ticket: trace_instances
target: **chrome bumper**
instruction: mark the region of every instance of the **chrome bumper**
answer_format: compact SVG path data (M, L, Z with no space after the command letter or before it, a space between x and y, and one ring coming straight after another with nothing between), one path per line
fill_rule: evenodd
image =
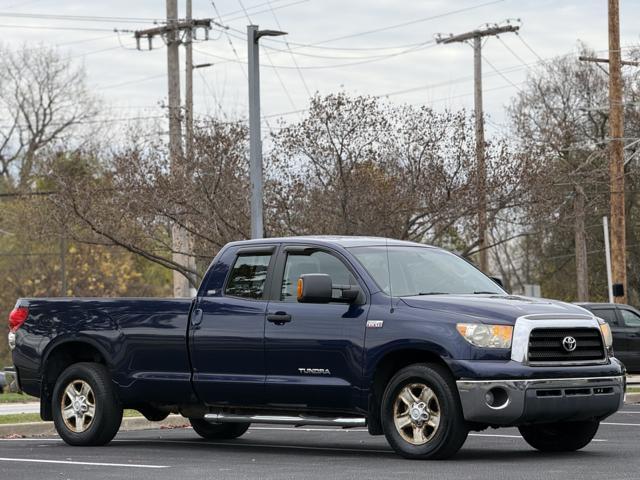
M559 421L574 421L595 418L601 419L612 414L622 406L624 401L625 381L624 376L609 376L608 377L545 379L479 380L460 380L456 382L461 401L464 416L467 421L498 426L508 426L529 423L541 423Z

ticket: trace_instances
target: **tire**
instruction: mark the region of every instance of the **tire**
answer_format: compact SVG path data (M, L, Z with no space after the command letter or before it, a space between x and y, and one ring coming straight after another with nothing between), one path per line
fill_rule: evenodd
M248 429L251 423L214 423L201 418L189 418L190 422L195 432L203 438L209 440L233 439L242 436Z
M578 422L563 422L520 426L519 431L527 443L535 449L545 452L571 452L581 449L590 443L598 431L599 421L582 421Z
M52 404L53 419L56 430L60 436L67 444L75 446L93 446L104 445L110 442L118 431L122 420L123 410L114 390L110 375L105 366L97 363L76 363L64 370L57 380L53 391Z
M462 409L454 380L446 369L436 364L415 364L404 368L397 372L389 382L384 392L381 407L381 419L383 430L388 442L399 455L409 459L444 459L452 456L463 446L468 434L468 429L462 413Z

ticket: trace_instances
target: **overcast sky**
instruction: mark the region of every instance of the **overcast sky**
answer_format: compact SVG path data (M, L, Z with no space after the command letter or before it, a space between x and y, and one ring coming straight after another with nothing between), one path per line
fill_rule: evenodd
M209 41L195 44L194 63L214 62L215 66L195 71L195 112L234 119L247 116L246 41L243 35L249 22L242 9L244 5L252 22L263 28L286 30L288 43L264 39L261 52L262 112L272 127L278 114L307 108L309 93L344 91L351 94L389 95L391 101L445 108L473 107L473 51L466 44L432 45L435 33L460 33L490 23L502 23L508 19L521 19L520 36L509 34L489 38L483 47L485 107L491 129L504 122L504 107L539 60L577 52L578 39L607 56L607 0L270 0L215 0L216 10L210 0L193 0L195 18L213 18L230 27L225 34L219 28L211 32ZM157 105L166 102L166 50L158 39L153 51L136 51L131 33L112 33L113 28L129 30L150 28L154 19L162 20L165 14L164 0L0 0L2 41L16 46L22 43L56 45L87 67L88 83L105 101L104 117L128 118L143 115L162 115L164 111ZM621 0L621 45L626 46L639 44L637 21L640 16L640 0ZM113 20L87 21L14 16L19 13L70 16L121 17ZM296 120L301 113L285 115L286 120ZM185 0L179 0L180 12L184 12Z

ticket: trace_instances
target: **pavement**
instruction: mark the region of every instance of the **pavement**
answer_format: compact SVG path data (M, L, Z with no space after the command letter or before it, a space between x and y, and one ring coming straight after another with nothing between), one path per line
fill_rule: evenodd
M514 429L489 430L471 434L462 450L451 460L430 462L405 460L394 454L383 437L371 437L364 429L298 428L279 426L255 425L242 437L236 440L209 442L201 439L189 428L148 430L120 432L112 443L105 447L69 447L54 435L38 438L0 439L0 478L33 480L54 478L92 480L119 478L188 480L208 478L223 479L387 479L395 477L462 480L467 479L598 479L606 478L637 479L639 474L638 436L640 432L640 406L629 405L602 423L594 442L581 451L567 454L544 454L530 448Z
M35 413L40 413L40 402L28 402L26 403L8 403L0 404L0 415L14 414Z

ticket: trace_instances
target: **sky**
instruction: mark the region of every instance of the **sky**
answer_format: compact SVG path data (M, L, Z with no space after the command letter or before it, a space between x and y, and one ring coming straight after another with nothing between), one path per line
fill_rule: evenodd
M247 119L246 26L251 23L288 32L283 38L261 40L261 83L263 134L276 127L278 117L290 122L301 119L311 94L343 91L349 94L366 94L384 97L394 102L430 106L436 109L473 108L473 50L469 45L458 43L437 46L433 41L436 34L462 33L491 23L520 25L519 35L511 33L488 38L483 46L483 87L488 129L495 131L506 126L505 108L524 82L528 73L540 67L541 61L560 55L577 55L579 40L607 57L607 0L255 0L193 0L194 18L212 18L229 29L213 28L206 42L201 32L194 48L194 64L215 63L194 72L194 108L196 115L212 115L224 120ZM131 31L151 27L166 15L163 0L0 0L0 26L2 42L16 48L23 44L55 46L86 68L88 85L103 101L102 117L124 125L129 118L164 116L167 95L166 50L158 38L152 50L137 50ZM640 15L640 0L620 0L622 47L640 44L636 20ZM179 0L179 10L184 16L185 0ZM44 17L57 14L58 19Z

